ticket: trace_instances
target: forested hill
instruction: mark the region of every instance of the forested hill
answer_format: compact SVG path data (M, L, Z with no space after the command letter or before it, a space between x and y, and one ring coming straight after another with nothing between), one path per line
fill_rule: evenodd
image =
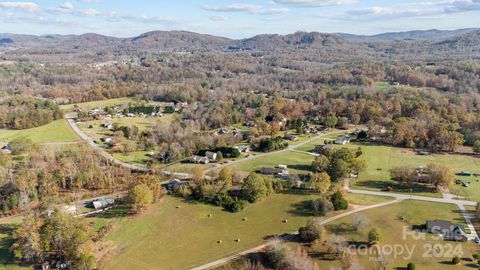
M453 31L441 31L437 30L396 33L388 33L370 37L341 34L327 34L315 32L299 32L287 35L258 35L251 38L236 40L214 36L181 31L153 31L131 38L116 38L97 34L32 36L26 35L0 34L0 51L4 60L76 61L80 59L111 60L120 56L125 56L166 53L245 53L278 53L299 54L305 56L318 56L326 62L339 62L369 59L381 60L388 59L406 59L419 60L443 59L446 55L456 57L460 60L464 58L477 58L480 54L480 29L462 29Z
M435 29L427 30L420 30L401 32L391 32L374 35L360 35L341 33L337 33L335 34L350 41L364 42L381 41L390 41L413 40L435 40L446 39L480 30L479 28L465 28L467 29L447 30L439 30Z

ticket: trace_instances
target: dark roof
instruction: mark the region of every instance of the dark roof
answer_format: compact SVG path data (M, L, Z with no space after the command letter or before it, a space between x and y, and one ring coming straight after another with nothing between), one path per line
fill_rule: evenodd
M449 221L441 220L430 220L432 221L427 221L427 230L431 230L434 229L438 231L452 231L456 229L457 227L464 231L464 226L459 224L455 224Z

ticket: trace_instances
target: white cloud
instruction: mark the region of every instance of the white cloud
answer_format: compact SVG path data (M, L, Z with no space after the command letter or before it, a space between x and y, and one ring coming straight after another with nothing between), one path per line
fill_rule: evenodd
M60 7L60 9L67 11L71 11L74 10L74 6L73 4L69 2L67 2L63 3Z
M212 15L208 16L210 20L215 21L228 21L229 18L225 15L221 14L217 15Z
M80 15L91 16L96 16L100 15L100 12L95 9L83 9L85 10L80 10L79 13Z
M274 3L301 7L318 7L333 6L346 5L350 5L358 3L358 1L356 0L273 0Z
M353 20L362 18L392 19L400 17L423 17L438 16L456 13L460 13L472 11L480 11L480 0L444 0L437 2L428 2L410 3L396 6L386 7L375 6L371 7L347 11L344 15L347 20ZM349 18L349 16L354 16Z
M40 10L39 6L35 3L31 2L0 2L0 8L7 8L18 9L31 12L36 12Z
M213 6L207 5L203 6L203 9L210 11L221 12L246 12L251 14L266 15L272 15L285 13L289 11L287 8L266 8L262 6L258 5L250 4L236 3L232 3L234 4L230 4L221 6Z
M445 13L453 13L469 11L475 11L480 10L480 0L450 0L452 1L448 1L444 2L446 3L444 10Z

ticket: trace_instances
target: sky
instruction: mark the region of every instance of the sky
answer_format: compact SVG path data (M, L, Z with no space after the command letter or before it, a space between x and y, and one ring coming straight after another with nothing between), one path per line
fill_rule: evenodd
M195 0L60 0L4 1L0 0L0 33L33 34L37 35L54 34L72 34L95 33L120 37L132 37L152 30L182 30L234 38L245 38L260 34L286 34L298 31L313 31L331 33L339 32L368 35L389 32L435 29L452 29L480 27L480 0L364 0Z

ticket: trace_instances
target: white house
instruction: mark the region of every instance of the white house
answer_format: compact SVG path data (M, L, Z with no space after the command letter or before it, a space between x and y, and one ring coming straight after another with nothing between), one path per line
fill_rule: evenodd
M349 136L342 136L340 137L336 140L335 139L335 144L344 145L351 142L349 141L351 140Z
M8 155L12 153L12 151L9 145L7 144L9 143L0 143L0 151L4 154Z
M216 161L217 159L217 153L209 151L208 150L205 154L205 155L209 160L210 161Z
M69 214L76 215L77 213L77 207L74 205L65 205L63 208L63 210L64 212Z
M209 159L210 158L198 156L192 156L190 159L191 162L193 163L200 164L200 163L204 164L208 164L210 162Z

